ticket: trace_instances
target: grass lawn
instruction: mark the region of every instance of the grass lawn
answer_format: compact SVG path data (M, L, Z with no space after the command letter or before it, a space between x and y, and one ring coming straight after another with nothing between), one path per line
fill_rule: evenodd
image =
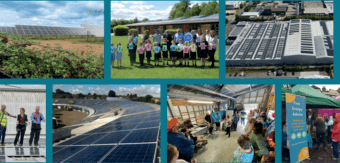
M117 60L115 60L115 67L111 69L111 78L190 78L219 78L219 56L218 45L215 54L215 68L210 68L211 62L206 62L206 67L202 68L201 65L201 61L197 59L197 67L182 67L178 67L179 61L176 61L176 66L173 66L170 57L169 60L169 65L162 66L162 62L160 62L160 65L155 67L154 64L154 54L152 51L151 65L139 66L139 58L137 53L136 56L136 63L134 63L134 66L130 66L130 61L129 59L127 46L128 42L128 36L112 36L111 41L116 48L118 41L122 44L123 48L123 52L122 67L117 67ZM150 40L153 46L153 39ZM142 41L139 37L138 42ZM144 64L147 62L145 57ZM190 66L192 65L191 59L190 61Z

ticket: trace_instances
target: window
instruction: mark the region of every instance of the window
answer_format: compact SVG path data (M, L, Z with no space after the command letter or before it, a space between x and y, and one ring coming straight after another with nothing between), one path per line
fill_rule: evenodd
M198 31L196 30L201 29L201 25L199 24L191 24L193 25L189 25L189 31L192 32L190 31L195 30L196 34L197 32Z
M176 30L179 29L182 31L182 27L184 26L181 25L174 25L173 28L174 29Z

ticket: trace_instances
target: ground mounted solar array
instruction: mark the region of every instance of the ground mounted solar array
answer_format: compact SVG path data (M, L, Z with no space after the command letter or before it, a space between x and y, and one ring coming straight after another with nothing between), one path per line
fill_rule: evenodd
M136 106L139 103L134 103L128 100L126 103L131 104L131 107L139 111L133 113L134 115L128 115L120 117L106 124L73 138L67 140L53 147L53 162L154 162L158 140L159 140L160 116L160 110L156 110L148 105ZM128 114L132 114L130 110ZM127 111L132 108L128 108Z
M15 25L15 27L0 27L0 33L1 33L5 32L9 34L28 35L94 35L97 37L104 37L104 28L103 26L85 25L81 25L85 28L64 27L41 26L30 25Z

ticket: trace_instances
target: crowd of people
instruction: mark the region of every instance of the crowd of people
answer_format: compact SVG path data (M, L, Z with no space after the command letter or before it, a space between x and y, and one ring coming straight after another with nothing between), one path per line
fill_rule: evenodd
M334 112L333 116L329 116L322 117L322 115L316 112L312 115L312 111L308 111L307 114L307 130L309 135L314 134L316 135L316 137L317 146L316 150L319 150L320 146L320 142L321 144L322 142L325 152L327 148L327 144L331 144L331 148L333 149L333 160L340 160L339 157L339 152L340 132L340 114L336 115ZM313 144L312 146L313 140L308 142L312 145L308 145L312 148L313 148Z
M152 52L154 57L155 66L159 65L161 61L163 66L169 64L169 57L172 61L172 66L176 65L177 58L179 62L178 66L190 67L189 61L191 60L192 62L191 66L197 66L196 59L200 59L202 64L201 66L205 68L206 59L208 56L211 63L211 68L215 67L214 66L215 58L215 53L217 49L218 40L218 36L216 36L215 31L206 30L205 36L199 28L197 35L194 29L191 31L193 38L191 42L185 41L184 43L184 36L178 28L176 35L172 36L167 29L163 37L156 29L154 34L150 39L146 32L139 43L138 41L138 37L133 30L128 39L127 50L128 48L128 55L130 59L130 67L136 62L136 53L138 53L140 66L144 66L144 60L146 57L146 64L149 65L151 64ZM116 46L111 41L111 67L114 67L114 61L117 60L117 67L122 67L121 61L123 58L122 54L123 48L119 41ZM154 45L151 44L151 39L152 37Z
M239 162L237 163L252 162L271 162L275 161L275 121L273 120L268 121L268 117L265 112L258 113L254 110L251 110L247 118L247 122L244 128L244 133L237 139L239 146L234 153L232 161L234 163ZM245 114L241 112L241 122L243 121L242 118L246 118ZM271 116L275 117L275 113Z
M40 108L38 105L35 109L35 113L34 111L29 118L28 120L28 116L25 114L25 110L24 108L20 108L20 112L21 113L16 116L15 116L11 114L6 111L6 105L2 103L1 107L0 116L1 117L0 124L0 131L1 145L5 147L5 141L7 122L7 117L17 118L16 125L16 129L17 133L14 141L14 145L15 147L19 141L19 143L20 148L23 144L23 142L26 129L27 126L31 125L31 131L29 141L29 146L33 146L32 145L33 142L34 146L39 146L38 142L39 142L41 127L41 122L45 122L45 119L42 113L40 113ZM20 136L20 141L19 139Z

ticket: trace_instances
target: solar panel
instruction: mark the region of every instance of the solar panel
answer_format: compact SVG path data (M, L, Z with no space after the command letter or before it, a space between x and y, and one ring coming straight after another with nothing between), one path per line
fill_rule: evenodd
M99 133L98 134L94 134L87 137L86 138L79 141L73 144L74 145L84 145L91 144L98 140L107 135L108 134Z
M131 103L127 104L121 105L126 108L131 107L139 104L137 103Z
M155 121L149 121L140 123L136 128L138 129L139 128L146 128L155 127L159 127L160 125L159 121L157 120Z
M58 151L59 152L53 153L53 162L61 162L71 156L77 152L78 152L84 149L85 148L87 147L85 146L72 146L68 147ZM53 149L55 148L54 146Z
M132 131L119 131L117 132L113 132L109 134L106 135L97 141L92 144L111 144L118 143L130 132Z
M79 136L72 138L57 145L71 145L89 136L90 135L79 135Z
M119 145L101 162L154 162L154 155L156 148L156 144L134 144L132 145Z
M67 162L99 162L103 157L104 156L112 149L113 149L114 145L105 145L101 146L89 146L80 152L71 157L64 161Z
M151 128L149 129L134 130L121 142L124 143L134 143L151 142L155 142L157 141L159 128Z
M141 105L143 106L138 106L127 109L123 114L124 115L128 114L132 114L136 113L150 110L152 110L156 109L148 105Z
M128 123L130 124L126 124L122 125L119 129L116 130L127 130L132 129L136 127L138 123Z

